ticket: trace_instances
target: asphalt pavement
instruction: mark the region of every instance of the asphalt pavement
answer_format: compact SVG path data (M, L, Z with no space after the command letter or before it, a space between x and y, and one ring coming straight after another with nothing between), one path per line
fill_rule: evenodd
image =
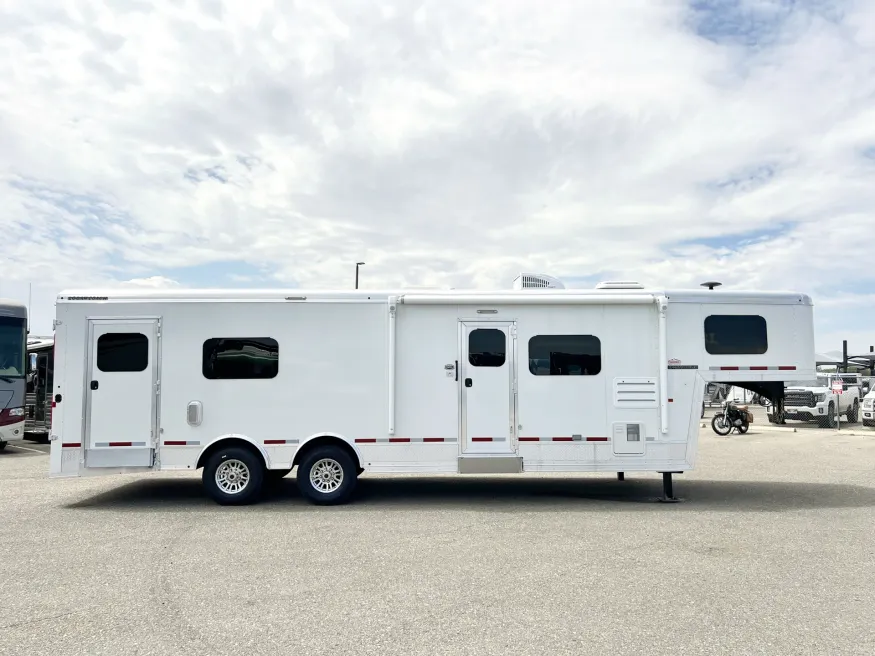
M364 476L352 505L325 508L308 505L299 497L291 476L261 505L240 508L218 507L205 497L197 474L120 475L64 480L48 480L47 445L16 441L0 454L0 655L22 655L347 654L521 654L791 654L875 654L875 434L774 430L756 424L746 436L720 437L703 427L698 468L674 479L680 504L658 504L659 476L629 474L622 483L610 475L526 475L519 477Z

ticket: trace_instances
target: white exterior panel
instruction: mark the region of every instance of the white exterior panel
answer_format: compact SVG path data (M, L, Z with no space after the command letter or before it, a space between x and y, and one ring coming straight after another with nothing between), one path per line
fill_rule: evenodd
M89 316L133 320L160 318L159 385L153 429L157 470L194 469L209 446L228 437L245 441L256 447L269 468L287 469L311 440L331 436L350 445L365 472L457 472L460 454L521 456L524 471L687 471L695 465L699 417L705 381L746 382L796 380L814 371L812 306L806 296L789 294L673 292L611 289L449 293L260 291L174 290L67 292L59 297L55 383L63 398L53 413L51 475L93 475L78 445L87 443ZM201 371L205 339L270 337L278 343L278 372L272 379L213 380ZM703 322L710 314L757 314L768 322L768 348L765 354L728 357L709 354L705 349ZM601 370L587 375L544 375L544 363L530 358L529 343L534 337L591 335L599 341ZM490 326L506 334L506 362L500 367L474 367L467 359L469 331ZM117 391L117 408L102 416L101 436L119 431L119 442L140 442L140 428L127 425L126 399L143 392L124 382ZM660 299L667 299L664 324L660 321ZM475 443L473 437L497 439Z

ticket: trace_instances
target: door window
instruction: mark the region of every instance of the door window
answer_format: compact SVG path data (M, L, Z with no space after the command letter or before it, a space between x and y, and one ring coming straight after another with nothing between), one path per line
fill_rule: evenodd
M502 367L506 360L506 334L500 329L476 329L469 332L468 359L470 364L477 367Z
M98 338L97 345L97 368L103 372L144 372L148 366L149 355L148 350L148 338L140 333L105 333Z

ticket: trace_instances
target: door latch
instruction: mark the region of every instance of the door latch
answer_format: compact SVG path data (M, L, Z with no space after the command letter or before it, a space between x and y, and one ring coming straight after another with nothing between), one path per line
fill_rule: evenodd
M473 383L471 378L465 378L465 382L464 380L465 387L471 388Z
M92 390L97 390L99 386L99 382L96 380L92 380L90 384L91 391Z

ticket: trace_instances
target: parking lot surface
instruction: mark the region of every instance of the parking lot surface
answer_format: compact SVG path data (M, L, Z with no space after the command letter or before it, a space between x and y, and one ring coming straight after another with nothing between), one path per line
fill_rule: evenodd
M629 474L622 483L609 474L505 477L364 476L352 505L324 508L307 505L299 497L291 474L262 504L241 508L218 507L204 496L198 475L187 473L48 480L47 446L19 441L0 454L0 495L3 505L0 533L0 654L140 654L551 654L874 654L875 646L875 435L818 430L780 431L755 423L748 435L720 437L703 427L698 468L674 479L678 505L654 502L661 490L658 474Z

